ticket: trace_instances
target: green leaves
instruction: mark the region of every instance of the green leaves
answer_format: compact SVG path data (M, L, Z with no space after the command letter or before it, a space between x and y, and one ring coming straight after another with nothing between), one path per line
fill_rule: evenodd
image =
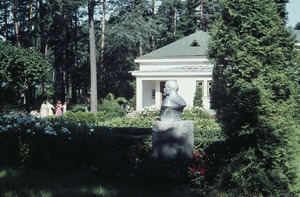
M2 42L0 45L0 70L1 76L0 81L15 84L26 86L27 85L31 85L42 82L43 79L49 70L48 63L43 57L43 56L31 48L27 49L16 47L8 43Z
M224 170L223 178L231 179L229 184L236 186L243 195L281 195L294 192L297 187L296 180L298 168L294 161L299 155L299 135L295 126L297 121L297 116L299 101L295 100L299 87L296 67L300 67L292 37L284 25L284 19L280 16L278 11L283 11L282 5L274 1L264 0L223 0L222 18L216 24L211 34L212 40L208 54L215 64L213 72L212 107L218 110L217 117L224 126L224 131L229 137L228 147L235 153L228 165L228 171Z

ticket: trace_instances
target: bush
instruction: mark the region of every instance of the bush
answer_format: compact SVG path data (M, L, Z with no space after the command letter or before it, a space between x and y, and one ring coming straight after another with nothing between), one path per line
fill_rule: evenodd
M101 104L98 105L98 111L100 111L104 113L104 119L106 120L110 120L114 118L120 117L124 117L126 113L125 109L120 105L118 104L117 100L115 100L112 94L109 94L104 100L103 98Z
M121 118L117 118L113 119L109 122L107 126L112 127L127 127L144 128L152 128L153 124L153 122L156 120L152 117L147 117L133 118L123 117Z
M68 105L68 111L74 112L74 113L78 111L80 111L85 112L85 108L86 108L85 104L76 104L74 105Z
M182 119L185 120L195 120L197 118L209 119L211 118L209 113L205 112L204 110L199 107L195 107L191 109L192 110L186 109L184 110L182 115Z
M0 119L0 167L9 166L16 167L20 166L51 170L68 171L81 168L82 164L90 164L100 157L104 160L109 156L123 149L127 149L133 144L144 142L149 144L149 136L151 136L151 131L132 128L129 130L125 128L91 127L86 124L82 124L63 116L52 116L56 118L46 118L42 119L29 115L22 116L13 114L13 115L2 117Z
M144 117L150 117L155 118L160 116L160 108L144 108L142 112L141 111L141 116Z
M99 112L95 115L94 113L90 112L85 112L79 111L75 113L74 113L70 111L66 111L68 112L64 113L62 117L65 119L70 119L78 123L90 125L95 125L100 121L104 121L104 112ZM54 118L58 117L56 116L52 117Z

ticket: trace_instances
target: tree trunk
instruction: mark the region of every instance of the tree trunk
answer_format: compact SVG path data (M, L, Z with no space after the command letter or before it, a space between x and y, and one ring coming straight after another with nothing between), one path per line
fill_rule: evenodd
M72 87L72 102L73 104L77 103L77 91L76 93L77 88L75 84L75 80L77 79L74 78L75 72L78 66L78 47L77 32L77 28L78 18L76 13L75 16L75 20L74 35L75 47L74 51L75 49L74 55L75 53L74 58L74 66L72 70L72 82L73 80Z
M177 21L177 0L175 0L174 7L174 16L173 20L174 22L174 30L173 35L176 35L176 31Z
M105 20L106 4L106 0L103 0L103 7L102 22L102 35L101 39L102 37L101 42L101 67L103 67L104 55L104 47L105 41L104 43L105 35Z
M28 17L28 35L30 35L32 30L32 25L33 11L33 1L30 1L29 13L27 14L29 14ZM30 46L32 46L32 40L30 36L29 45Z
M154 51L155 47L155 41L154 43L155 39L154 41L154 35L151 36L151 41L152 51ZM155 0L152 0L152 18L153 20L155 15L154 14L155 3Z
M61 83L62 92L61 99L62 97L62 102L68 101L69 99L67 88L68 87L67 80L66 60L67 52L68 41L67 40L67 26L66 15L63 15L63 54L62 71L62 85Z
M199 26L200 30L203 30L203 0L201 0L201 7L200 20L200 28Z
M18 25L17 14L17 10L15 0L11 0L12 7L13 17L14 22L15 36L17 46L20 46L19 34Z
M95 1L93 0L93 1L88 3L88 7L89 25L89 35L90 55L90 60L91 88L91 113L92 111L95 115L97 112L97 76L96 57L96 49L95 42L94 23L94 13Z
M5 8L4 13L4 21L6 30L5 34L6 38L7 41L8 39L8 30L9 32L8 28L9 30L8 25L8 13L6 0L4 0L4 10Z
M45 55L45 51L46 43L45 36L44 21L43 23L44 19L45 11L44 7L43 0L39 0L39 23L40 29L41 45L40 52L44 55Z

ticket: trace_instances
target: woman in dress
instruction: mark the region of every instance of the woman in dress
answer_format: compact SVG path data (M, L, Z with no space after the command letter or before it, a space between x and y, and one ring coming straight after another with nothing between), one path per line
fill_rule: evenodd
M58 101L56 107L56 113L54 113L58 116L62 115L62 106L61 101Z
M67 109L67 102L64 102L63 109L63 114L66 113Z
M48 112L48 116L49 116L53 115L53 111L54 107L48 100L47 102Z
M40 109L40 114L41 118L47 117L48 115L48 107L46 103L44 102L46 101L43 101Z

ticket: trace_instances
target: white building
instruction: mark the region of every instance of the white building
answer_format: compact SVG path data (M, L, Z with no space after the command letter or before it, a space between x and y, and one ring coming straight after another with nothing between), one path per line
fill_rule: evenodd
M203 105L204 109L210 109L210 95L213 65L209 61L206 56L206 53L208 45L209 35L201 30L195 33L154 51L145 55L139 57L134 61L139 64L139 70L131 71L132 75L136 77L136 110L141 111L147 107L160 107L164 98L163 94L164 84L167 80L173 79L177 80L179 87L178 94L183 97L187 104L187 108L193 108L193 101L196 89L196 84L199 83L202 85Z

